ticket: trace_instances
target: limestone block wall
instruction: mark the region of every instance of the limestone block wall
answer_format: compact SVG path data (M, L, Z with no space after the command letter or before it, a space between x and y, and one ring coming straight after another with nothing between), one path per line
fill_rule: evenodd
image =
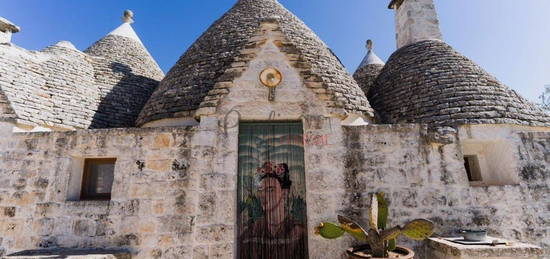
M123 129L65 132L33 133L15 134L9 138L0 138L0 246L0 255L26 249L57 247L126 247L140 258L157 258L164 254L166 258L188 258L185 253L190 253L188 243L193 239L196 205L196 188L200 188L201 179L194 179L188 171L201 157L203 151L199 148L191 150L196 128L159 128L155 129ZM111 201L68 201L71 174L82 173L78 166L84 157L117 157Z
M236 208L238 127L232 117L228 127L224 127L224 116L203 118L197 127L94 130L69 132L19 133L0 139L0 248L2 254L28 249L55 247L120 247L129 249L136 258L234 258L236 247ZM327 143L306 142L305 150L308 228L310 258L341 258L345 248L355 242L350 238L329 241L314 235L314 227L322 221L335 220L338 214L367 218L370 194L377 191L386 192L391 204L391 222L396 225L417 217L426 217L437 223L437 234L448 234L459 228L488 227L492 235L533 243L550 250L548 219L550 215L548 206L550 133L532 132L517 133L517 161L520 183L516 185L481 187L471 187L464 172L460 143L441 145L427 143L426 127L418 125L390 125L342 126L336 118L327 119L314 113L302 117L306 136L326 136ZM81 172L76 165L83 157L117 157L112 201L69 201L71 176ZM423 254L423 244L402 240L402 244L414 247L419 254ZM243 113L243 119L260 115ZM230 102L223 109L231 108Z
M515 133L517 138L522 140L517 147L519 184L502 186L472 187L468 181L459 144L438 145L427 143L423 128L417 125L398 125L388 126L373 125L357 127L344 127L345 143L346 148L344 181L347 188L346 197L342 202L345 208L342 213L358 217L368 218L369 195L374 192L385 192L390 202L390 224L403 224L412 219L423 217L433 220L437 226L437 234L443 235L452 234L460 228L488 228L491 235L504 238L532 243L543 247L547 254L550 248L550 235L548 218L550 218L549 197L550 133L536 132ZM422 243L417 243L401 239L401 243L415 248L417 252L423 253ZM509 163L512 161L501 161L501 163Z

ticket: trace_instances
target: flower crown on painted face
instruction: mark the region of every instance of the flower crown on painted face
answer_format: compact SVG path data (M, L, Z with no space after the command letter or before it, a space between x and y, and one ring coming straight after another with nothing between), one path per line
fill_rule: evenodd
M264 163L262 167L257 167L257 172L260 181L267 178L274 178L278 180L280 184L282 189L290 189L292 182L289 178L289 169L287 164L283 163L277 164L271 161L269 161Z

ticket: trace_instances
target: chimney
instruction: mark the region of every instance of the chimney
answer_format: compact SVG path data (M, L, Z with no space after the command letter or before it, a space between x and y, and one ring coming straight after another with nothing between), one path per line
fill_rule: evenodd
M20 28L11 22L6 19L2 17L0 17L0 44L5 43L10 43L11 41L12 34L20 31Z
M399 48L417 42L425 40L442 40L442 34L440 30L437 14L433 0L392 0L389 6L390 9L395 9L396 15L395 14L397 38L397 48Z

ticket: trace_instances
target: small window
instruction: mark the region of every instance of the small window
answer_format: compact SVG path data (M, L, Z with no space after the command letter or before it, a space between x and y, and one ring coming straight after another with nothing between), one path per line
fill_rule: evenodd
M82 177L82 184L80 200L111 200L111 193L114 177L114 170L116 159L112 158L106 159L85 159L83 176Z
M469 156L464 156L465 166L468 178L470 182L481 182L482 180L480 167L478 157L474 155L467 155Z

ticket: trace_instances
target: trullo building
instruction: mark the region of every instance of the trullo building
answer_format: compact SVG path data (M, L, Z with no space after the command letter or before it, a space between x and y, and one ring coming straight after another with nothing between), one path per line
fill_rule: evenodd
M332 52L310 28L275 0L240 0L193 44L165 76L131 27L133 14L127 10L123 24L82 52L65 40L36 52L11 44L11 38L20 28L0 18L0 256L26 250L53 248L95 248L124 249L137 258L261 258L263 251L252 246L263 235L282 242L272 244L299 258L341 258L352 239L328 241L314 235L314 227L323 221L335 219L338 214L366 219L372 192L385 192L391 206L391 221L396 224L422 216L435 222L438 235L451 234L462 228L485 228L493 236L536 244L550 255L550 117L444 42L432 0L393 0L390 6L396 13L397 49L386 63L376 56L372 42L363 61L352 77ZM425 243L403 241L422 257Z

